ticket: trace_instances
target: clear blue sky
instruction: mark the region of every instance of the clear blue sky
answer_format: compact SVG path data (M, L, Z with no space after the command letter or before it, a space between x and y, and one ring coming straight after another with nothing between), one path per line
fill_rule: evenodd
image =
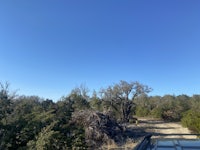
M15 90L18 89L18 94L33 95L37 95L44 98L49 98L57 101L61 96L66 95L75 87L83 83L92 91L94 89L98 90L103 87L116 83L120 80L133 81L138 81L144 84L148 85L154 89L151 95L180 94L200 94L200 0L126 0L61 0L57 1L53 0L2 0L0 3L0 82L8 81L11 85L11 89Z

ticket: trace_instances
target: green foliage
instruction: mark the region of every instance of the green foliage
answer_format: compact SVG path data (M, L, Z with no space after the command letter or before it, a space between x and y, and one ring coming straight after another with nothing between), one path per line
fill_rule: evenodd
M149 116L156 118L161 118L170 121L181 121L183 125L197 133L200 133L200 95L194 95L190 97L186 95L173 96L175 95L153 96L148 97L145 93L148 93L151 89L146 86L142 85L137 82L132 82L130 83L122 81L101 91L101 98L98 97L96 92L94 90L92 98L87 95L88 89L82 86L73 90L70 95L55 103L51 100L47 99L45 100L35 96L21 96L16 98L14 94L9 92L9 84L0 84L0 149L37 150L56 150L87 149L89 145L88 145L87 133L88 129L84 126L78 123L72 119L72 115L81 110L83 111L90 109L90 110L103 112L107 116L120 121L126 121L131 120L131 117L135 115L144 117Z
M188 128L196 133L200 133L200 95L194 95L191 99L191 106L190 110L189 110L183 114L183 118L182 118L181 122L185 127L189 127Z
M152 109L152 111L150 113L152 117L157 118L162 118L162 114L163 112L162 108L159 107L157 108Z
M93 97L89 102L90 107L94 110L102 112L103 110L103 105L101 100L97 98L95 98Z
M12 110L11 104L12 106L12 99L15 97L9 93L9 84L7 83L4 84L0 83L0 120L3 121L4 124L7 125L7 117L11 114Z
M63 101L61 101L54 103L50 100L43 100L38 97L27 97L23 96L16 99L12 101L12 112L6 116L6 124L5 121L5 116L1 118L0 123L0 149L19 149L23 150L30 149L43 150L48 149L52 150L56 149L60 150L73 149L80 149L80 147L86 148L87 146L85 142L84 129L75 124L70 124L71 115L74 109L78 107L78 103L75 107L74 103L78 98L76 100L67 98Z
M56 139L54 137L58 134L60 133L57 131L52 130L53 126L54 126L55 122L54 122L49 125L43 128L39 134L37 138L35 146L37 150L44 150L53 149L57 149L56 145L57 143Z
M162 97L158 96L155 96L147 97L147 95L142 95L135 100L136 106L136 115L139 116L144 116L142 117L148 116L156 118L159 118L168 121L180 121L184 112L188 111L191 107L191 100L193 99L185 95L174 96L170 95L166 95Z
M148 116L150 112L149 111L148 109L140 106L136 107L136 116L143 117L144 117Z
M188 127L188 128L196 133L200 133L200 112L198 111L190 110L188 111L184 114L182 119L181 122L183 126Z

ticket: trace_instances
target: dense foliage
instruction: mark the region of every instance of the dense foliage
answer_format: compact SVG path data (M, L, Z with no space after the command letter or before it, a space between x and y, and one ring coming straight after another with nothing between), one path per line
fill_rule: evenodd
M200 133L200 95L194 95L191 97L184 95L175 96L173 95L166 95L162 97L160 96L152 96L148 97L147 95L144 95L139 97L135 100L136 108L136 115L138 116L145 117L149 116L154 118L158 118L162 119L166 121L181 121L182 125L188 128L196 133Z
M31 149L43 150L48 149L56 150L57 149L61 150L72 149L87 149L87 146L85 142L85 132L83 127L77 124L72 123L71 120L72 113L79 107L83 108L86 106L83 104L76 105L79 101L83 101L81 98L77 97L76 100L70 96L62 99L62 101L54 102L51 100L44 100L38 97L34 96L21 96L16 98L12 97L12 100L8 91L8 86L2 86L0 93L0 101L1 105L0 110L1 114L0 123L0 149L20 149L24 150Z
M55 102L52 100L47 99L45 100L36 96L17 96L9 90L9 84L5 83L5 84L0 83L0 149L40 150L51 149L55 150L70 149L93 149L102 145L103 143L103 138L105 142L110 138L117 142L123 137L115 135L123 130L118 123L132 122L132 119L136 116L160 118L169 121L181 121L183 125L197 133L200 133L200 95L194 95L190 97L186 95L173 96L175 95L155 96L147 96L147 93L151 91L149 87L136 82L131 82L121 81L117 84L115 84L99 91L99 92L94 91L92 96L88 96L88 89L83 86L73 89L69 95L60 99L60 101Z

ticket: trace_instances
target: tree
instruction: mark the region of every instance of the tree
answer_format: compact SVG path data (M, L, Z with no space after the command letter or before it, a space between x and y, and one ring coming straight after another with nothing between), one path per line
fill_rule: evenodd
M94 90L91 98L90 99L89 103L91 108L94 110L102 112L103 110L102 106L102 102L100 98L97 96L97 92Z
M128 122L130 117L131 109L134 105L134 104L133 100L137 97L143 94L149 93L152 89L147 86L142 84L138 82L132 82L122 81L122 80L117 84L112 85L114 86L109 86L108 88L104 89L101 90L102 99L107 102L109 102L109 105L114 109L120 112L121 116L121 121L126 122Z
M88 100L89 98L88 94L89 90L86 86L87 85L81 84L80 86L73 89L72 90L70 94L72 97L74 95L83 97L85 100Z
M15 98L15 93L11 93L9 89L9 83L7 82L4 84L0 82L0 149L5 149L9 148L12 144L10 139L11 139L10 137L12 134L11 126L8 123L8 122L10 115L11 114L13 109L12 108L13 99Z
M6 84L0 83L0 120L3 119L4 119L5 125L7 124L7 118L10 113L11 115L12 107L11 109L12 100L14 99L15 95L15 93L13 93L11 94L9 90L9 84L8 82L4 83Z
M90 107L88 100L89 101L88 91L89 91L87 87L83 85L79 86L81 87L77 87L73 89L72 89L71 93L66 97L62 98L65 100L67 100L67 99L73 103L73 106L72 104L74 111L78 110L87 109Z

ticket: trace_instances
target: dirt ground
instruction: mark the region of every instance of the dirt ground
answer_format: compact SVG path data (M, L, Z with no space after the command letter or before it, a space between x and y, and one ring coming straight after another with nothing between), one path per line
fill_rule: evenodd
M151 134L153 135L151 139L195 139L198 137L195 135L191 135L191 131L190 131L186 128L182 127L180 123L178 122L163 122L165 121L149 118L138 118L139 122L136 126L136 124L131 124L127 126L127 131L126 135L131 139L135 139L131 141L131 140L122 146L118 146L114 144L113 145L109 145L102 149L109 150L120 150L124 149L127 150L132 149L143 139L145 135Z
M198 137L195 135L190 135L191 133L191 131L186 128L182 127L182 125L180 123L176 122L165 122L160 120L145 118L139 118L139 122L137 126L134 124L129 126L133 129L138 130L139 130L147 133L152 133L154 136L151 138L172 138L191 139L195 139Z

